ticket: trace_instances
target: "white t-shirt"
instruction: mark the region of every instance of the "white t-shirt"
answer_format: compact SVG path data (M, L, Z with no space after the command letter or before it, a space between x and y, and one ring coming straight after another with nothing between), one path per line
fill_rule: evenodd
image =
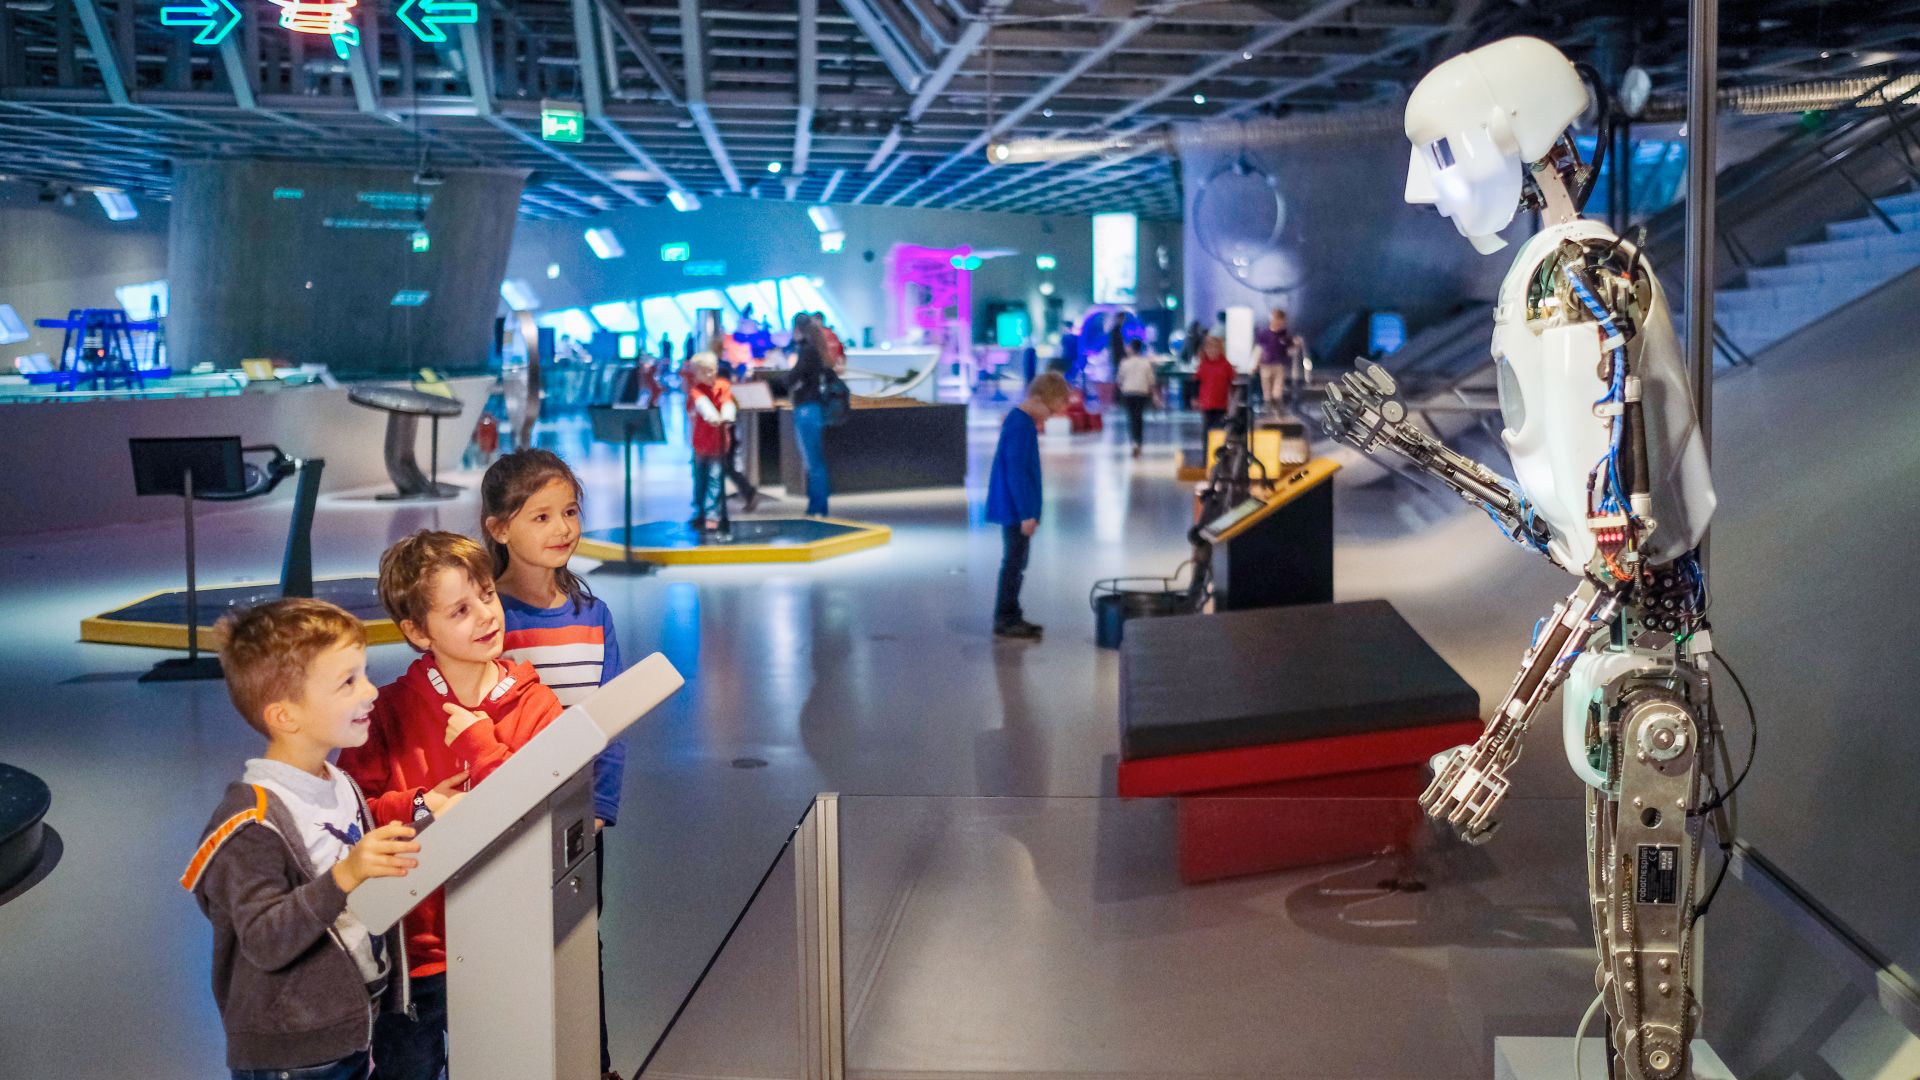
M325 765L329 778L322 779L289 764L266 759L248 759L241 781L266 787L283 802L298 825L311 864L319 875L326 873L345 856L361 835L357 801L347 775L330 764ZM367 983L376 982L385 972L384 958L377 955L369 929L355 916L344 909L335 922L335 928Z
M1150 395L1154 391L1157 379L1152 361L1144 355L1131 355L1121 362L1117 375L1117 389L1120 394L1132 396Z

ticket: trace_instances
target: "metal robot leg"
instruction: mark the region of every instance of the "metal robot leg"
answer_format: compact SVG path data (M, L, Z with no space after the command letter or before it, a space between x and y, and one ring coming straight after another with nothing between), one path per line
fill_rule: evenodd
M1607 708L1596 732L1609 754L1615 794L1588 789L1589 884L1600 962L1595 976L1612 1026L1612 1040L1627 1080L1682 1080L1691 1075L1689 1049L1700 1011L1693 992L1693 911L1697 902L1699 833L1694 814L1700 801L1699 774L1704 751L1698 694L1692 687L1651 686L1624 680L1629 688L1609 687Z

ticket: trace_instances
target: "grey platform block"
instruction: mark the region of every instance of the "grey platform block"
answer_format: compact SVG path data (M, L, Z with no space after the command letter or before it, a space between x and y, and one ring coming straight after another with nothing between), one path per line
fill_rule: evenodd
M1495 1039L1495 1080L1573 1080L1572 1038L1541 1037L1500 1037ZM1692 1045L1694 1063L1693 1080L1734 1080L1733 1074L1704 1041L1695 1040ZM1605 1049L1601 1039L1589 1037L1581 1044L1583 1080L1606 1080Z

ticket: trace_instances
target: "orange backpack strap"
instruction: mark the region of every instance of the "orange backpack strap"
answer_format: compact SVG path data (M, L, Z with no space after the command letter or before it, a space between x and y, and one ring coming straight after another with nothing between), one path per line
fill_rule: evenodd
M193 891L215 854L240 828L249 823L266 823L268 793L261 785L252 785L256 795L255 805L232 816L207 836L196 852L180 881L183 888Z

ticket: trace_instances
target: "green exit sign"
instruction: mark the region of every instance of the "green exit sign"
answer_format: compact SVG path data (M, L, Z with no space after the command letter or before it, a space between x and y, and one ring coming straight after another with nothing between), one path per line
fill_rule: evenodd
M691 251L690 242L676 242L660 245L660 261L671 263L684 263L690 261Z
M584 141L585 124L583 111L580 105L564 102L542 101L541 126L542 137L545 141L569 143L580 143Z

